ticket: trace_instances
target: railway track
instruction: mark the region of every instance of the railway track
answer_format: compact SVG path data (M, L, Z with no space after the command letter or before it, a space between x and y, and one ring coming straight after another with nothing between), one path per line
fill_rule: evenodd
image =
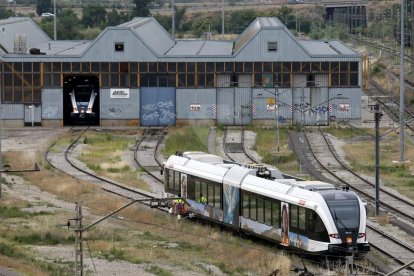
M160 145L164 137L166 132L166 128L146 128L143 134L137 142L135 146L134 159L138 166L153 178L157 181L162 184L163 180L159 175L162 168L162 163L157 156L157 152Z
M361 43L373 48L384 51L397 58L401 57L400 56L400 52L399 50L395 50L389 47L387 47L383 45L378 45L377 43L363 39L359 38L356 36L351 36L351 39L359 43ZM404 61L405 61L412 64L413 63L412 59L410 55L405 54L404 57Z
M397 266L405 265L414 259L414 248L408 245L407 246L407 241L398 239L380 229L379 227L375 226L372 222L368 221L367 224L367 236L369 237L370 245L378 251L385 255L389 258L396 263ZM413 275L414 271L414 264L408 268L402 271L403 275Z
M337 155L327 138L320 130L317 134L313 133L310 140L309 134L305 134L305 140L308 145L312 155L322 169L326 171L337 180L343 184L349 186L371 203L375 202L374 190L373 188L374 184L354 172L344 164L342 160ZM367 236L369 236L370 244L379 251L385 254L393 260L399 265L404 264L414 259L414 252L412 247L406 245L407 241L399 240L386 233L372 223L367 223ZM414 222L413 214L414 210L413 203L387 190L381 189L382 194L381 201L382 207L395 216L402 218L410 222ZM324 163L320 160L323 154Z
M338 156L324 134L320 131L317 133L305 134L305 140L309 147L311 154L320 167L341 183L349 186L362 195L371 203L375 203L375 190L372 188L376 185L362 177L350 169ZM414 204L410 200L406 199L391 191L381 188L381 195L380 199L382 207L394 215L404 219L414 224ZM320 160L322 157L325 161L323 162Z
M72 177L93 183L99 186L103 190L110 193L115 194L124 198L132 200L152 199L156 200L159 199L156 195L151 193L142 191L116 182L97 175L87 168L79 161L73 158L74 150L80 140L89 129L89 127L77 129L71 128L71 132L79 131L80 132L71 144L64 149L60 156L51 157L51 151L56 145L56 141L50 145L45 155L45 159L50 165L50 166L59 171ZM141 202L143 205L152 206L151 203ZM162 207L160 210L165 212L168 210Z
M385 96L387 97L376 98L376 100L380 105L384 111L388 114L393 121L399 122L399 107L400 107L399 103L394 99L394 95L390 92L382 88L379 84L372 80L370 80L371 87L369 90L372 95L376 95ZM414 116L405 106L404 111L405 121L413 120ZM406 126L412 131L414 131L414 121L412 121L411 124L407 122Z
M227 158L234 162L241 164L258 163L254 158L246 153L245 146L245 140L244 142L245 136L244 129L236 128L231 128L226 127L224 130L223 139L223 145L224 153L226 154Z

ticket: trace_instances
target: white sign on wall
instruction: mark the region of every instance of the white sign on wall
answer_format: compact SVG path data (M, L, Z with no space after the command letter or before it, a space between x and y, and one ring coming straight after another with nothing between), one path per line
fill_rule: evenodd
M190 106L190 110L193 111L200 111L201 109L201 105L199 104L191 104Z
M129 89L127 88L118 88L114 89L110 89L110 98L129 98Z

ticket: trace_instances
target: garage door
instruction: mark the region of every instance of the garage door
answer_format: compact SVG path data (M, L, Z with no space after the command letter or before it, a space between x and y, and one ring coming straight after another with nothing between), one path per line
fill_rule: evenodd
M140 120L142 126L172 126L176 124L176 93L175 88L171 87L145 87L141 89L140 98Z

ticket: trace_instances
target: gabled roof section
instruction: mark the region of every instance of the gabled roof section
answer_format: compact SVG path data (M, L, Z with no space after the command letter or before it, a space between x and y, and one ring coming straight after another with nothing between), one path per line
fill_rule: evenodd
M313 56L347 56L352 55L354 56L359 54L346 46L341 42L336 40L334 41L299 41L308 52Z
M273 17L259 17L261 18L256 18L238 38L235 43L234 48L234 53L236 53L241 49L254 37L263 29L280 29L284 27L284 26L277 18Z
M147 17L143 18L141 17L137 17L130 21L117 26L119 27L130 28L140 39L144 43L158 55L164 55L170 48L174 46L175 42L170 35L155 19L151 17Z
M28 50L35 45L46 42L51 40L45 32L31 19L27 17L16 17L3 20L0 20L0 47L8 53L13 53L14 49L14 40L16 35L25 35L27 43L27 50Z
M40 52L47 54L45 55L51 55L72 56L76 56L81 55L84 51L86 49L90 46L91 42L89 41L48 41L50 42L45 42L34 46L40 50Z
M212 57L219 56L231 56L232 54L233 43L230 41L222 41L200 40L182 40L184 41L179 41L164 55L169 56L214 56Z

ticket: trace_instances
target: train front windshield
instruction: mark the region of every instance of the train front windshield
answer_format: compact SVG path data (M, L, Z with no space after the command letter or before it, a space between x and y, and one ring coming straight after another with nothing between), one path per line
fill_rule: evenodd
M87 89L81 89L83 90L78 90L75 95L76 101L77 104L83 106L87 106L89 103L91 96L91 89L85 90Z
M354 193L342 191L330 191L322 194L326 202L336 226L336 227L341 238L343 240L348 236L352 236L352 241L355 242L358 234L359 227L360 221L360 209L359 202L357 197Z

